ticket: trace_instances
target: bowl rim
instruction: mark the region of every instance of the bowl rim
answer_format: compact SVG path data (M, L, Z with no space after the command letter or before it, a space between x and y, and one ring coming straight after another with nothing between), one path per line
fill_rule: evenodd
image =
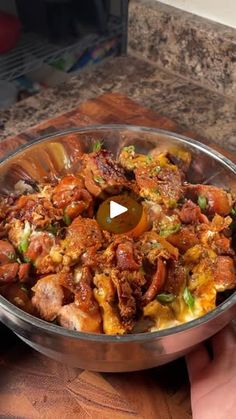
M183 332L190 329L196 328L205 323L217 317L223 312L232 307L236 304L236 290L229 298L213 310L198 318L179 325L164 329L159 331L119 335L111 335L74 331L38 318L20 309L0 295L0 308L12 315L14 315L19 319L33 326L46 332L81 340L98 341L109 343L138 342L144 342ZM222 154L208 146L196 140L183 135L158 128L147 127L135 125L123 124L107 124L103 125L88 125L80 128L74 127L53 132L40 136L21 145L14 150L6 154L0 161L0 168L6 162L19 153L29 148L33 145L58 137L73 133L85 133L91 131L96 131L115 130L113 131L129 130L135 132L147 132L172 138L184 144L190 144L199 150L222 163L236 174L236 164Z

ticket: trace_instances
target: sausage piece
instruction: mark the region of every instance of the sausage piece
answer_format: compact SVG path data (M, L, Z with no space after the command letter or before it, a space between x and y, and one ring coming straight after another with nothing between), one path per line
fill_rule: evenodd
M7 263L9 264L1 265L0 268L0 285L1 285L13 282L16 279L19 267L19 264L17 263Z
M149 287L145 293L142 300L143 300L143 305L147 304L154 299L159 291L163 288L165 281L167 271L166 267L166 263L162 258L158 258L157 261L157 268L156 272L153 277L152 281Z
M219 256L216 260L215 264L214 265L214 280L216 288L217 291L220 292L224 291L228 289L233 289L236 285L236 273L233 259L228 256Z
M117 267L122 270L136 270L140 268L140 264L135 260L134 256L134 252L133 243L127 240L119 244L116 251Z
M14 248L8 241L4 240L0 240L0 265L6 264L11 262L14 261L16 256Z
M207 213L212 214L218 214L222 216L226 216L231 212L233 203L231 194L228 193L222 189L211 185L202 185L199 184L195 185L186 185L185 190L186 197L192 199L197 200L199 196L203 196L207 199L206 205L206 209Z

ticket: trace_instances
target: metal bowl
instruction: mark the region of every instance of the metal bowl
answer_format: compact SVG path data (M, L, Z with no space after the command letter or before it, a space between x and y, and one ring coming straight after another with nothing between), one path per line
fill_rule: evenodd
M25 342L40 352L59 361L81 368L99 371L116 372L131 371L154 367L171 361L189 352L195 345L211 336L220 330L236 316L236 292L214 310L200 318L182 325L157 332L117 336L75 332L39 319L30 315L13 305L4 298L0 296L0 319L4 323ZM76 170L76 156L79 151L88 151L91 147L93 141L97 139L104 141L104 146L112 151L116 155L122 146L134 144L139 151L148 152L156 146L163 150L178 146L190 151L193 157L193 162L188 174L188 180L194 183L208 183L228 189L236 194L236 184L235 179L236 165L215 151L191 139L172 133L160 130L133 126L117 125L109 126L93 126L85 128L68 130L43 137L30 144L20 147L17 151L0 162L0 192L8 193L12 191L16 182L20 179L32 179L39 181L45 178L54 179L67 172Z

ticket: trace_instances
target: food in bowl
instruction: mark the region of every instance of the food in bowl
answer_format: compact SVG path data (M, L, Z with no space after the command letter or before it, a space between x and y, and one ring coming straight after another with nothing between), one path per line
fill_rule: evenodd
M104 149L101 142L95 142L92 150L78 156L78 171L65 175L56 181L35 182L22 179L16 183L14 193L1 197L0 210L1 223L0 258L0 291L3 296L22 309L42 319L76 331L112 334L134 333L160 330L181 324L204 315L229 296L236 289L235 254L232 243L232 229L235 218L235 200L231 193L212 185L189 183L186 178L191 162L191 153L177 148L162 152L157 148L146 154L137 153L133 145L123 147L116 159L108 150ZM120 214L111 216L111 201L116 209L124 208Z

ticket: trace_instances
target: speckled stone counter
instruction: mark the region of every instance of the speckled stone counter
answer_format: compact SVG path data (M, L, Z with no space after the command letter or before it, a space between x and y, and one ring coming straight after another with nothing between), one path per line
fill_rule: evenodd
M171 6L163 4L155 0L130 0L129 13L129 50L130 54L140 57L160 66L161 67L180 75L188 78L208 88L231 97L235 97L236 91L236 28L232 28L192 14Z
M84 72L73 78L65 84L53 89L46 89L39 94L20 102L8 110L0 112L0 140L24 131L36 124L44 120L63 113L76 107L83 101L109 91L119 92L127 95L141 104L157 111L162 115L170 117L185 128L191 129L217 143L226 149L236 152L236 100L218 94L186 81L178 76L174 76L163 70L132 57L119 57L106 62L99 66Z

